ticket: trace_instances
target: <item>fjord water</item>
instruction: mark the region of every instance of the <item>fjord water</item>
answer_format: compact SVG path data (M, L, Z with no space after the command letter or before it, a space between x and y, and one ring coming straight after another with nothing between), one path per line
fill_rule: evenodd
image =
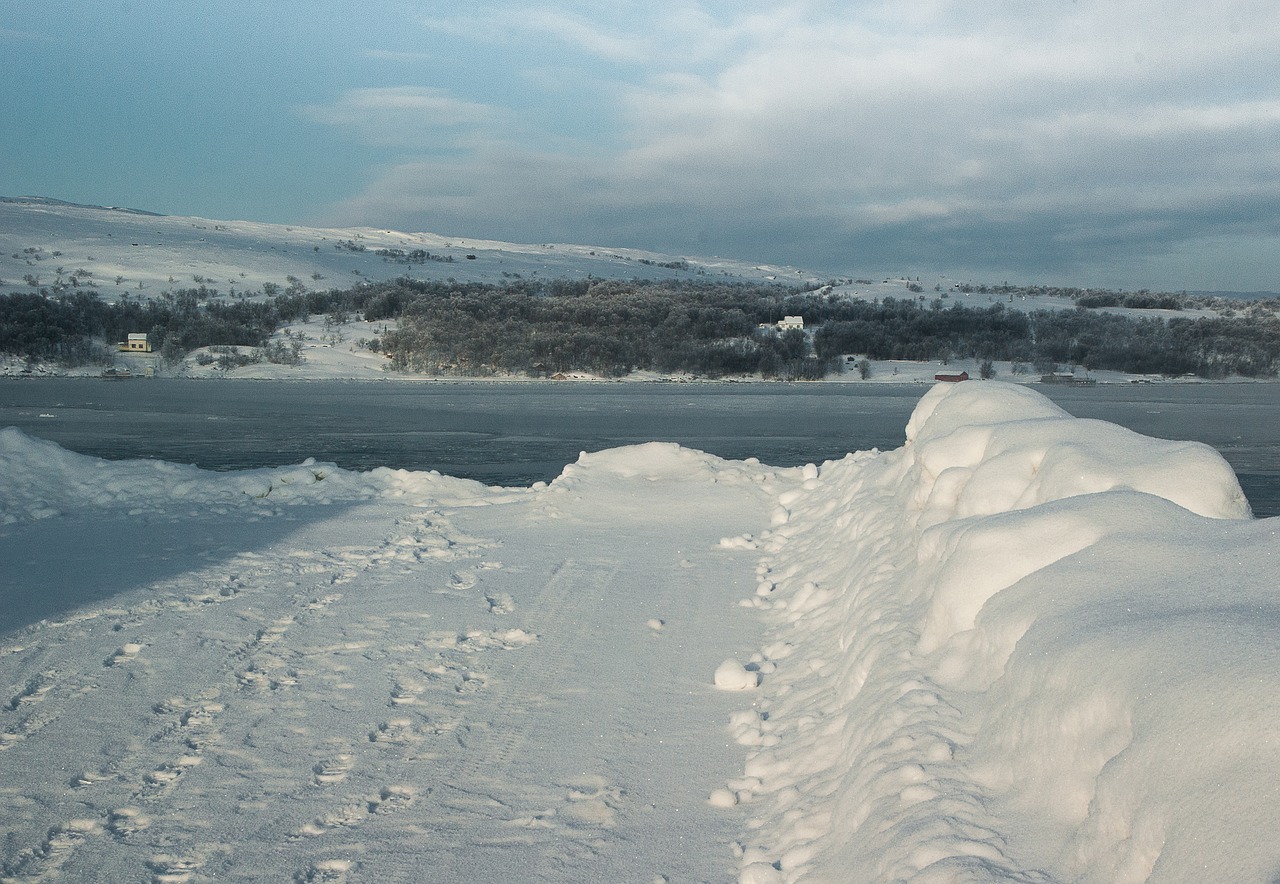
M139 379L115 383L94 379L0 380L0 426L13 426L77 452L110 459L156 458L220 471L292 464L311 457L361 471L379 466L440 472L492 484L523 485L552 479L580 453L650 441L671 441L731 459L758 458L769 465L788 466L839 458L850 451L901 446L907 420L925 385L839 384L310 381ZM1280 384L1103 385L1078 389L1038 388L1075 416L1110 421L1150 436L1201 441L1216 447L1233 466L1258 517L1280 514Z

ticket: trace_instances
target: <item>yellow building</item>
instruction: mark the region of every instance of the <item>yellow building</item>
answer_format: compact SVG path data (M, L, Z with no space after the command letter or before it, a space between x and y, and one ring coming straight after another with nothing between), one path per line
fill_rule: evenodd
M117 343L119 351L136 352L152 352L152 348L148 339L148 335L144 333L128 333L126 341Z

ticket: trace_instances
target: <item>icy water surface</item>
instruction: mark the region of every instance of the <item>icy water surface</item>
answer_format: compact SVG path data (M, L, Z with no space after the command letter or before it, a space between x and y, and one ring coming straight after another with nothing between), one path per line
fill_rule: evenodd
M357 470L377 466L433 470L494 484L523 485L552 479L581 452L655 440L675 442L735 460L753 457L781 467L838 458L850 451L900 446L909 414L926 388L920 385L481 383L365 381L272 382L159 379L107 382L95 379L0 380L0 426L13 425L75 451L111 459L149 457L221 470L292 464L309 457ZM1155 437L1203 441L1220 450L1235 469L1258 516L1280 515L1280 384L1198 385L1120 385L1078 389L1038 388L1076 416L1107 420Z

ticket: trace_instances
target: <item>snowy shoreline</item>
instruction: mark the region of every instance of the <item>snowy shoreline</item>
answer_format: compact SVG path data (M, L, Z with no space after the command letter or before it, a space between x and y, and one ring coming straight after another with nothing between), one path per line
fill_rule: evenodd
M1274 637L1280 624L1280 541L1271 520L1254 520L1229 465L1207 445L1150 439L1101 421L1076 419L1029 388L997 382L932 385L914 409L903 446L790 469L723 459L665 442L584 454L553 482L503 489L423 471L350 472L321 462L220 474L158 461L97 461L7 428L0 433L0 600L9 615L0 627L0 811L7 823L0 873L5 881L78 880L625 880L1108 881L1267 880L1279 866L1280 722Z
M124 379L130 381L153 379L272 381L299 383L323 381L382 381L407 384L570 384L737 385L746 384L784 387L818 385L897 386L923 388L936 383L935 375L968 372L971 380L980 380L976 360L960 360L949 363L891 361L871 362L871 376L863 379L851 371L817 380L785 380L755 376L730 376L714 378L685 375L665 375L652 372L634 372L624 377L608 378L577 371L558 378L512 374L486 376L430 375L406 372L336 370L322 363L288 367L261 364L227 370L197 365L191 357L174 373L146 374L146 364L135 357L117 364L129 364L131 374ZM1099 371L1079 374L1098 386L1133 385L1206 385L1275 384L1280 378L1250 378L1235 376L1218 379L1127 374L1119 372ZM101 367L64 368L41 364L28 371L26 361L14 360L0 363L0 380L53 378L97 380L104 379ZM1043 381L1037 374L1013 375L1007 363L997 363L993 380L1035 388L1088 385L1084 384L1058 384Z
M264 362L233 368L220 368L216 360L219 354L206 347L187 355L179 366L161 367L158 355L116 354L115 367L130 371L129 381L145 380L148 376L199 379L269 380L299 382L322 380L382 380L398 383L625 384L739 384L798 385L825 384L931 386L936 375L967 373L972 380L980 379L979 359L961 359L948 361L868 360L869 377L863 378L855 365L847 365L843 373L818 380L790 381L763 378L758 375L712 378L638 370L620 378L608 378L584 372L570 372L558 377L533 377L517 374L486 376L432 375L386 370L386 358L364 346L385 323L355 321L333 328L318 317L307 323L296 323L276 331L272 343L300 342L301 364L289 366ZM1232 377L1214 380L1190 376L1174 378L1109 371L1081 371L1077 376L1097 385L1138 384L1226 384L1275 383L1277 379ZM28 370L27 361L13 357L0 357L0 378L82 377L101 378L102 366L88 366L72 369L41 363ZM995 380L1033 387L1054 387L1042 381L1041 375L1025 368L1016 375L1011 362L994 362ZM246 353L254 348L240 347Z

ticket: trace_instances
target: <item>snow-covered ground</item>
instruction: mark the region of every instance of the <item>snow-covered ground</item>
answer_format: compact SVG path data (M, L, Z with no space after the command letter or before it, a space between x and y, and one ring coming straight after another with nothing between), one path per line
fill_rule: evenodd
M404 276L425 280L451 279L498 284L519 279L631 278L782 282L799 285L826 282L829 276L802 269L709 257L671 256L633 249L571 244L521 244L368 228L335 229L151 214L123 209L76 205L40 199L0 198L0 292L33 291L26 276L45 286L75 283L111 301L126 294L136 298L156 297L164 291L208 286L224 295L259 291L265 283L287 288L291 276L308 289L347 289L363 281L380 281ZM419 251L431 256L410 264L403 258ZM905 279L893 287L905 292Z
M1271 881L1280 869L1280 704L1277 700L1280 543L1269 520L1253 520L1230 468L1208 447L1144 438L1109 424L1075 419L1025 387L990 383L935 386L922 395L901 449L783 470L656 443L584 455L550 485L501 489L424 472L347 472L319 462L221 475L154 461L99 462L5 429L0 438L0 816L4 821L2 880L563 881Z

